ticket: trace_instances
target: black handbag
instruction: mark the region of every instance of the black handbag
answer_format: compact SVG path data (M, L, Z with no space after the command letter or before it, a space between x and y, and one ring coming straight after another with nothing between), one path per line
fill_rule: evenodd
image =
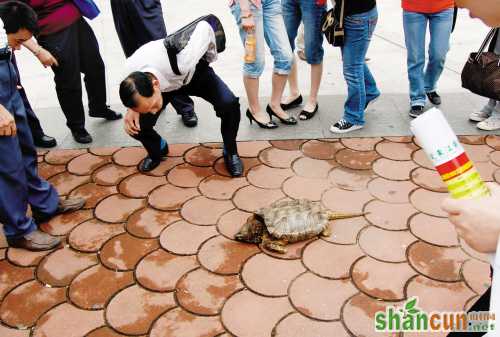
M461 76L463 87L478 95L496 100L500 100L500 56L490 51L485 52L485 48L492 40L499 28L493 28L488 34L486 38L483 42L480 49L477 53L471 53L463 69Z
M219 19L214 14L208 14L210 15L203 16L197 19L164 38L164 45L166 48L173 72L178 75L181 75L177 63L177 54L185 48L189 41L198 23L202 21L208 22L214 31L216 42L216 48L218 53L222 53L225 49L226 45L226 38L223 26Z
M344 37L345 33L344 28L344 14L345 0L338 0L337 5L340 1L340 15L338 19L335 16L335 8L331 9L324 14L321 21L321 30L329 44L335 46L340 47L344 45Z

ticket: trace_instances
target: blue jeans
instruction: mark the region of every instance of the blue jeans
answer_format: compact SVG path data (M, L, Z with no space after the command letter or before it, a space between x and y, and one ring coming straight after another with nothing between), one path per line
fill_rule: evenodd
M436 90L436 85L444 68L445 60L449 47L449 41L452 27L453 17L453 9L448 9L441 12L431 14L403 11L403 21L405 37L405 42L407 50L407 61L408 75L410 86L410 98L411 106L424 106L426 101L426 93L431 92ZM430 34L431 38L429 46L429 60L424 73L425 57L425 41L427 25L429 23Z
M365 60L366 55L378 18L377 7L365 13L352 15L345 18L345 37L344 46L341 48L343 60L343 72L348 88L348 94L344 108L344 119L354 125L365 125L364 113L367 103L378 97L381 94L377 87L375 80L368 67Z
M250 4L253 17L255 21L256 27L255 31L257 43L256 48L256 61L253 63L244 63L243 69L245 76L253 78L259 78L264 69L265 63L265 49L264 40L269 47L274 60L274 72L281 75L289 75L293 62L293 53L288 42L288 38L282 14L281 4L281 0L262 0L262 4L261 8L257 8L253 3ZM245 42L247 33L241 28L241 9L237 0L231 8L231 11L240 29L240 36L243 43Z
M25 108L21 97L17 89L17 75L13 65L9 60L3 59L0 62L0 102L14 117L17 129L17 136L0 136L0 151L1 155L0 166L0 221L4 226L4 232L7 238L18 238L36 230L37 226L32 218L26 216L27 206L31 205L32 210L42 217L49 217L57 211L59 197L57 192L52 185L38 176L37 167L37 152L33 142L32 135L28 125Z
M324 50L322 45L323 41L323 36L321 30L321 19L326 11L326 5L322 6L318 6L315 0L282 0L283 16L285 23L290 44L293 50L295 50L295 41L301 21L304 23L304 38L306 59L309 64L319 64L323 62Z

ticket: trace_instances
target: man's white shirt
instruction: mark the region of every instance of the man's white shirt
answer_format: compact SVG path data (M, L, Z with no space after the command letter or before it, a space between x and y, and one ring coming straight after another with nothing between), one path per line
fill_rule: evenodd
M170 64L167 51L163 39L150 42L142 46L131 56L126 60L126 66L129 73L137 71L152 73L158 80L160 84L160 90L163 92L168 92L176 90L190 83L194 74L196 66L203 56L210 63L215 61L217 57L215 34L211 26L206 21L201 21L197 25L184 49L177 55L177 63L181 76L174 73Z

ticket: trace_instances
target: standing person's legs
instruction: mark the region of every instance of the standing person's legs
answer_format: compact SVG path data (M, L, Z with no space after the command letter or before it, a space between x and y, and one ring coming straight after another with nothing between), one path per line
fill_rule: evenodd
M317 109L317 100L323 72L323 62L324 50L322 45L323 43L323 36L321 30L321 20L326 10L326 5L317 5L315 1L303 0L299 0L301 8L303 24L304 24L305 50L307 63L311 65L310 91L308 100L304 107L304 112L301 116L301 119L309 119Z
M418 13L405 11L403 13L403 22L405 37L405 42L407 50L407 64L410 93L410 104L412 107L417 106L425 107L426 98L425 94L424 71L423 73L425 62L425 40L427 25L427 15Z
M371 11L366 13L350 16L345 18L345 40L342 48L343 66L344 75L348 88L348 95L344 107L344 114L343 119L335 124L331 129L332 132L346 132L361 128L365 124L364 115L367 99L366 95L365 76L366 67L365 58L366 54L377 19L377 11L376 8Z
M35 114L28 99L27 95L21 83L19 71L14 53L12 59L12 63L18 75L18 79L17 84L19 93L21 96L25 109L28 123L36 146L47 148L53 147L57 145L56 140L52 137L45 135L39 120Z
M82 100L82 92L80 72L80 56L78 44L78 21L62 31L52 34L39 37L39 43L46 49L54 55L58 61L59 65L52 67L55 76L54 77L58 99L62 110L66 117L67 121L67 125L74 134L85 130L85 118Z
M259 100L259 79L264 69L265 63L265 44L263 18L263 12L262 8L258 8L251 3L250 3L253 18L255 22L256 52L256 60L252 63L243 63L243 80L247 96L250 114L259 122L265 125L269 123L269 118L266 113L262 109ZM245 44L247 35L246 31L242 28L241 11L238 1L237 0L231 8L232 13L235 18L243 45Z
M453 20L453 9L451 8L438 13L429 15L430 44L429 45L429 60L425 71L424 80L425 92L428 93L435 92L437 83L441 75L444 68L446 56L449 50L450 42L450 37Z
M80 69L84 76L84 81L88 97L89 107L89 116L103 118L110 120L116 120L121 118L121 114L118 114L108 108L106 101L106 89L105 68L104 63L100 54L98 42L92 29L88 23L82 18L78 23L78 45L80 65Z
M282 0L282 13L286 28L290 46L291 46L292 52L295 50L295 44L299 27L302 21L302 12L301 12L299 0ZM302 99L299 88L298 81L297 59L294 57L292 68L288 78L289 88L289 96L283 99L282 107L289 109L302 103ZM305 38L305 31L304 33L304 40Z
M5 158L0 163L0 221L4 226L4 231L10 246L34 249L50 249L60 243L58 239L39 233L32 237L37 228L36 224L33 219L26 216L28 202L32 205L34 211L38 211L53 215L58 208L58 195L54 188L44 180L37 176L37 155L33 143L31 132L28 126L24 107L21 97L17 91L16 86L17 80L13 66L9 61L3 60L0 64L0 76L6 80L0 81L1 99L4 106L14 117L18 133L14 136L0 136L0 151Z
M266 42L269 47L274 60L274 65L272 81L272 90L269 114L272 112L281 118L287 120L287 123L296 123L296 120L288 115L281 107L281 102L288 75L290 73L294 57L289 42L282 14L281 0L270 0L263 2L263 13L264 35Z

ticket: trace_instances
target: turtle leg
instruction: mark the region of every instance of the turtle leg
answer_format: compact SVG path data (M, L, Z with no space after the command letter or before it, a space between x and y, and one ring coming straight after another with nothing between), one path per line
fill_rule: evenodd
M272 238L267 234L266 233L263 237L262 243L263 247L271 251L276 252L281 254L285 254L288 250L284 247L288 244L285 240L276 240Z
M320 234L320 236L325 237L330 237L332 235L332 231L331 224L329 223L327 223L324 229Z

